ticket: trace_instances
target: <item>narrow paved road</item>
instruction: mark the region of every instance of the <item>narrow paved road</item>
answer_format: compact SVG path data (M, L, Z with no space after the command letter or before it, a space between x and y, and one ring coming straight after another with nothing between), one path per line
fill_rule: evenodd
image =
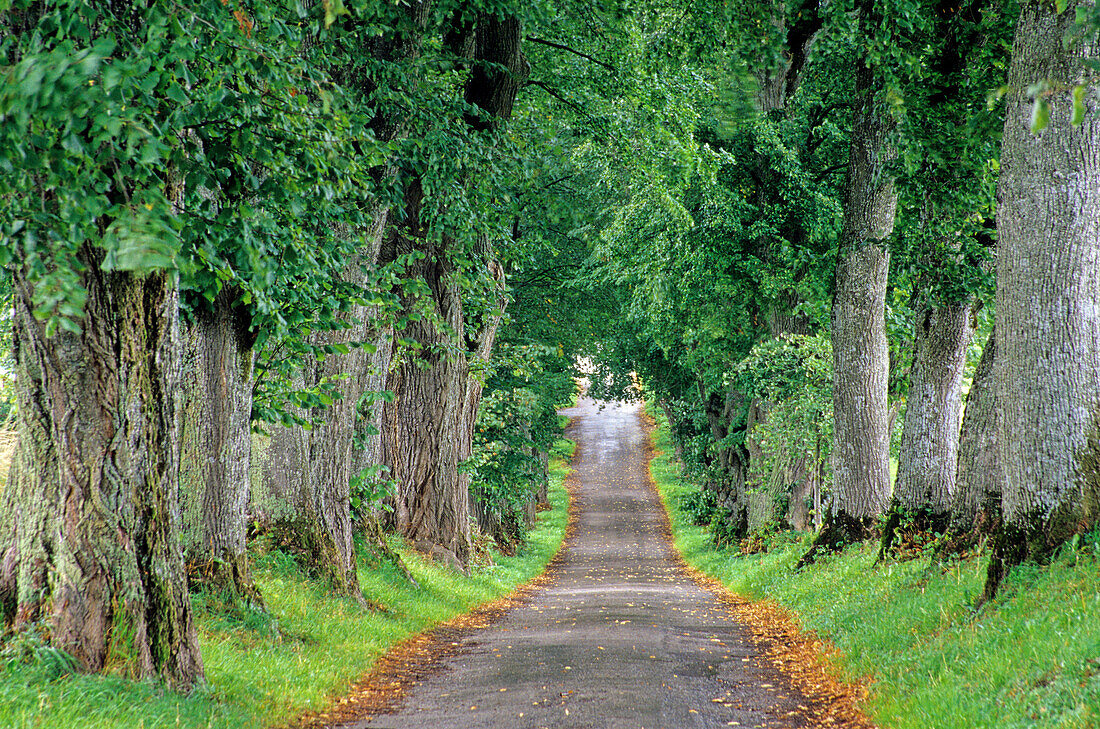
M605 406L584 399L579 407L565 412L573 418L570 435L577 443L579 520L560 567L548 585L486 629L467 634L459 650L444 660L440 669L410 691L400 712L349 725L360 729L388 727L442 729L474 727L671 729L683 727L796 727L804 725L798 705L807 702L755 652L745 630L680 568L664 535L666 523L658 500L647 483L645 431L636 406Z

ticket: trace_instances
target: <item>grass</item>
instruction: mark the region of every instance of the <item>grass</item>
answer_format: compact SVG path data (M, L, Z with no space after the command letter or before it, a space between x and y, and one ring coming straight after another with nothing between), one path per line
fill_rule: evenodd
M168 691L153 683L139 683L115 677L71 675L53 661L49 650L32 644L23 653L38 653L31 661L0 660L0 726L16 729L80 727L84 729L180 727L248 729L283 725L304 711L321 708L369 670L376 659L397 642L505 594L540 573L559 548L564 535L568 498L563 485L573 444L561 440L554 448L551 466L550 510L541 513L525 547L514 557L495 556L495 565L474 567L469 577L425 560L394 542L421 587L414 589L394 566L363 560L359 574L365 596L380 609L365 611L348 599L333 599L298 574L291 558L277 552L258 558L256 580L268 604L269 616L245 613L232 616L198 607L197 616L208 685L188 697Z
M787 532L770 536L768 552L744 556L736 549L715 550L705 529L694 525L675 505L695 487L683 481L665 430L655 433L659 454L652 464L653 476L671 508L675 541L689 563L748 598L773 600L797 614L804 628L815 632L835 645L834 667L845 679L871 682L871 698L866 710L881 727L916 729L1041 728L1080 729L1100 727L1100 538L1094 533L1047 566L1027 565L1012 571L999 598L976 612L973 606L982 589L987 563L986 555L936 566L927 556L908 562L873 567L877 544L859 544L795 573L793 566L809 545L810 534Z

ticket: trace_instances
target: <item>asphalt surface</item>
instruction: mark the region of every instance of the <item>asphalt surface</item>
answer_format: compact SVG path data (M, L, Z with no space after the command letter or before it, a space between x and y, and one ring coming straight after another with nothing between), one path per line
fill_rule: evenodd
M406 695L403 706L396 714L382 715L345 726L361 729L400 728L453 729L479 727L651 729L689 727L799 727L803 722L797 705L807 703L756 651L746 630L679 566L666 537L667 522L648 481L646 462L647 436L637 405L600 405L584 399L578 407L563 412L571 417L570 435L576 442L578 524L553 578L545 587L485 629L463 635L457 650Z

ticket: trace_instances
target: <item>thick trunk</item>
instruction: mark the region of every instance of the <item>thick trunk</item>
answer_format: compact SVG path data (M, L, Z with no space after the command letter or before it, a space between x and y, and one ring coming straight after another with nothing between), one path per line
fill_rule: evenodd
M303 374L302 385L311 386L335 376L348 376L339 381L339 395L331 405L314 414L320 417L321 423L309 429L297 427L276 429L273 433L262 468L262 479L268 510L273 513L273 528L279 544L295 553L307 571L328 582L337 593L360 598L352 541L353 530L350 508L350 486L358 399L362 393L363 352L357 348L346 354L329 354L321 363L312 363ZM362 325L316 336L327 345L369 340L370 334Z
M817 12L817 2L804 1L795 3L785 14L791 19L787 24L778 12L773 18L777 31L786 35L786 50L776 62L752 69L758 85L756 96L756 108L763 114L784 109L800 84L803 69L815 36L822 26L824 18Z
M387 259L415 252L422 254L406 271L406 275L425 284L423 295L401 287L397 290L404 312L415 313L400 336L416 344L392 371L388 385L396 399L383 408L382 455L399 487L393 501L392 524L417 547L464 570L469 560L471 548L468 476L459 472L459 464L468 457L482 387L471 375L471 362L488 357L500 321L498 313L487 312L481 322L468 322L463 303L463 291L453 257L472 257L482 261L499 284L503 274L484 239L474 251L459 251L457 241L445 235L437 239L424 235L422 228L423 187L420 178L412 180L406 188L404 223L390 232L383 254ZM480 13L474 28L473 57L464 99L483 113L466 117L472 133L490 130L510 116L516 93L528 67L521 51L521 23L514 17L501 18ZM469 323L476 331L468 335Z
M1078 84L1092 84L1083 62L1100 52L1096 40L1068 43L1064 40L1074 29L1074 6L1059 16L1049 3L1028 2L1021 9L1009 72L1009 96L1003 137L997 213L998 236L997 305L998 361L996 365L998 401L1006 405L1000 420L998 443L1005 477L1003 503L1005 532L1001 535L990 572L990 594L1006 568L1019 559L1043 557L1083 525L1080 509L1085 500L1078 467L1100 398L1100 210L1100 122L1093 93L1084 93L1086 112L1080 125L1072 124L1072 89ZM1034 133L1028 88L1040 81L1049 85L1050 120L1047 128Z
M897 197L893 182L885 169L890 154L888 117L877 98L879 87L871 68L864 63L856 71L856 101L847 174L843 229L838 256L832 316L832 338L834 358L834 401L833 496L823 529L804 561L810 560L819 548L836 549L851 541L867 538L887 505L890 492L889 458L890 424L888 405L889 355L885 331L885 298L889 259L887 240L893 229ZM866 17L869 7L863 7L864 25L871 24Z
M330 583L335 591L361 600L353 547L354 526L350 506L350 486L354 468L362 466L363 461L355 447L357 433L364 425L359 416L359 403L364 392L378 384L379 372L371 367L379 353L370 354L355 344L375 342L381 336L375 325L376 312L372 308L355 305L342 315L347 327L313 334L317 345L352 345L346 353L330 353L321 361L303 365L301 386L312 387L322 382L336 382L339 395L330 406L314 414L322 423L312 428L277 428L273 434L262 467L263 508L272 514L277 542L294 552L309 571ZM349 282L359 285L366 283L367 269L377 260L382 231L388 215L380 211L365 238L369 242L357 260L348 262L344 275Z
M952 503L950 521L945 536L937 547L938 555L960 554L975 546L982 537L991 534L1000 523L1003 476L1001 472L997 444L997 420L999 416L996 404L993 373L997 347L995 328L985 346L968 394L960 434L956 475L956 489Z
M881 515L889 494L889 415L887 403L889 360L884 321L884 309L889 257L886 241L892 230L897 197L891 180L884 172L887 150L887 126L881 109L876 108L871 70L864 67L857 72L857 95L861 102L855 116L849 164L843 232L836 275L833 320L835 443L833 452L834 512L863 522Z
M400 336L417 344L414 351L402 357L389 376L388 386L395 398L383 407L382 456L398 486L393 502L392 525L420 549L463 569L470 557L471 540L467 491L462 491L458 468L461 460L463 408L467 393L469 367L464 353L455 344L448 333L437 326L430 315L411 320ZM463 332L465 327L460 290L445 252L435 250L429 243L426 256L413 264L406 274L425 282L431 290L431 301L426 303L452 332ZM425 303L402 291L402 302L406 311L418 311ZM398 252L411 241L403 235L397 237Z
M896 537L907 539L918 534L942 532L948 521L955 484L960 426L962 376L972 332L970 301L958 302L942 302L934 306L922 298L916 307L915 348L893 500L884 529L880 558L891 552Z
M14 340L18 369L20 443L0 510L0 547L3 551L0 594L5 625L16 630L39 622L47 626L50 642L71 654L86 671L116 670L134 677L160 677L178 688L191 688L203 675L179 538L177 432L179 376L178 289L175 273L108 273L101 270L102 252L87 243L79 252L87 293L81 335L61 332L49 337L32 312L32 284L15 268Z
M216 297L211 309L200 309L187 331L181 393L183 402L180 435L180 499L182 519L181 541L193 587L196 582L214 590L226 591L262 606L262 601L250 575L245 542L250 486L252 393L254 353L249 313L234 303L234 290L225 287Z

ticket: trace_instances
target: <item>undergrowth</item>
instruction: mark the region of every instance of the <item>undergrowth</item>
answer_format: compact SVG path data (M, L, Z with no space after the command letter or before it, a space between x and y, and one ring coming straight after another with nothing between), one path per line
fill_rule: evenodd
M414 587L395 565L363 556L359 573L361 587L372 609L363 611L352 599L332 598L320 585L304 580L291 556L278 551L259 556L253 571L267 607L266 614L246 606L227 605L215 595L197 595L194 599L207 684L189 696L174 693L153 682L136 682L109 676L73 675L65 660L30 633L18 641L8 641L0 655L0 727L15 729L154 729L159 727L256 729L284 725L303 712L322 708L368 671L378 657L397 642L508 593L541 572L558 549L564 536L568 498L563 485L573 444L562 441L555 446L551 465L550 510L541 512L524 548L514 556L494 555L495 564L474 567L470 576L428 561L393 540L390 545L401 554L420 587Z
M1026 565L1013 570L998 598L978 611L973 608L982 591L988 559L985 554L940 565L932 561L930 550L914 560L874 565L877 543L857 544L836 555L825 556L796 574L794 565L809 546L810 534L783 531L765 537L765 550L745 556L739 548L714 549L710 534L682 507L687 493L698 488L683 480L665 429L654 432L658 454L650 468L671 513L676 544L689 563L748 598L773 600L797 614L803 627L830 641L839 651L830 659L838 672L847 680L871 682L871 698L866 710L880 727L914 729L1044 728L1081 729L1100 727L1100 534L1077 540L1049 566Z

